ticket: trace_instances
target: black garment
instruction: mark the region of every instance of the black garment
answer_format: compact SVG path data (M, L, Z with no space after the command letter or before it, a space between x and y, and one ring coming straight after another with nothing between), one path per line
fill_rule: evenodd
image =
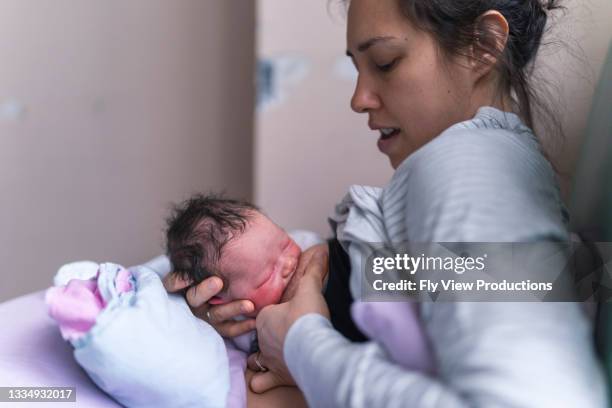
M336 238L328 240L329 256L329 268L327 285L324 291L324 297L330 311L330 316L333 327L351 341L358 342L363 342L367 341L367 337L359 330L352 320L350 312L351 305L354 300L350 292L349 285L349 281L351 269L348 255L344 250Z

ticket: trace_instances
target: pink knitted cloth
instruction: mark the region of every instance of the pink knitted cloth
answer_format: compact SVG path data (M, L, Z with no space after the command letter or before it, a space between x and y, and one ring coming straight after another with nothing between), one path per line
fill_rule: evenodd
M100 269L96 276L88 280L72 279L64 286L57 286L49 288L46 293L45 298L49 315L58 323L62 337L66 340L74 340L80 338L92 328L100 312L105 308L107 303L100 291L98 280L100 276ZM114 279L114 286L117 293L126 293L134 289L130 281L131 272L121 266Z

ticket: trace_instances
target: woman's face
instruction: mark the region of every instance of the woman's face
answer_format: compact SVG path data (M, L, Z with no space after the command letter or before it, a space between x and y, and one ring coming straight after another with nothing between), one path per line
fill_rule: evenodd
M455 123L472 118L477 108L473 108L473 76L468 63L459 59L447 60L441 55L432 36L415 28L401 12L397 0L351 0L348 13L347 53L352 59L358 71L358 80L351 102L352 109L359 113L369 113L369 128L379 132L378 148L389 157L392 167L397 168L405 158Z

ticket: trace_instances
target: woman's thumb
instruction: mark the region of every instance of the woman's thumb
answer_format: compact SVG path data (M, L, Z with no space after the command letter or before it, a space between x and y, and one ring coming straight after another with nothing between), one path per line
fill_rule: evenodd
M328 255L327 251L321 250L315 253L311 259L306 267L303 279L307 277L307 281L311 279L319 285L322 285L324 279L327 275L328 269Z
M282 381L273 373L273 372L269 371L264 373L260 372L255 374L251 379L249 384L251 389L255 393L262 393L279 386L284 385Z

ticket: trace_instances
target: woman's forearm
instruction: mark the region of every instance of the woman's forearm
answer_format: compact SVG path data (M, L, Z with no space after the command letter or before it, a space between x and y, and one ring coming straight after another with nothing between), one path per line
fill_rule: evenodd
M517 407L533 408L546 406L573 407L578 406L605 407L605 392L594 356L586 352L589 338L584 322L580 320L578 306L571 304L552 304L450 303L435 306L436 310L431 318L434 347L440 362L440 378L434 379L418 372L406 370L390 362L383 351L374 343L359 344L351 343L332 328L328 320L317 314L305 315L292 325L285 340L284 351L285 360L293 377L311 407L362 407L366 408L399 407L428 407L451 408L478 407ZM557 339L556 343L549 342L551 337Z
M337 332L333 328L328 320L318 315L312 314L303 317L292 326L287 336L284 349L286 362L297 384L303 391L310 407L365 407L369 408L414 406L467 407L467 403L463 402L456 394L436 381L419 373L407 371L387 360L382 350L374 343L359 344L350 342Z

